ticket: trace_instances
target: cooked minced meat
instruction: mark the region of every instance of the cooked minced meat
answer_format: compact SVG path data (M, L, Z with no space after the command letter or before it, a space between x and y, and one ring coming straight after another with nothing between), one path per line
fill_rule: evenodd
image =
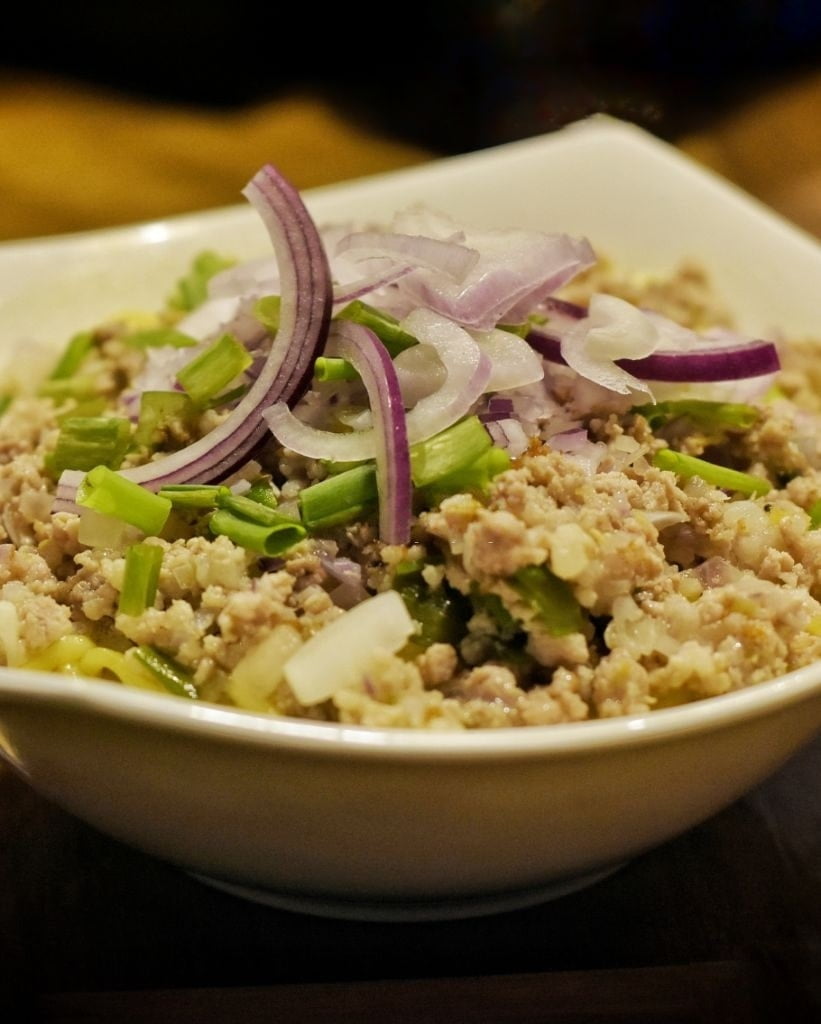
M146 345L131 342L146 326L124 320L93 331L82 373L98 405L88 411L86 395L58 386L17 394L0 420L0 658L6 665L72 671L160 689L170 675L183 680L188 696L283 715L374 726L425 728L484 728L543 725L640 713L739 690L809 664L821 657L821 423L815 346L804 339L785 354L783 375L753 397L685 389L669 416L645 386L619 393L545 358L541 382L500 391L516 430L509 446L494 433L495 445L508 453L482 483L417 490L408 543L382 543L375 502L364 497L353 513L308 531L277 556L211 528L215 507L178 505L153 537L100 515L55 493L62 468L53 457L67 421L102 415L133 423L140 392L156 388L163 363ZM287 673L288 659L357 606L390 589L398 591L415 625L406 643L387 649L362 636L362 672L317 699L301 703ZM565 286L561 297L584 305L597 293L616 297L698 331L731 324L702 271L691 264L664 278L620 275L601 261ZM324 460L296 455L270 438L227 484L241 498L261 482L281 513L298 518L306 490L340 471ZM140 465L207 435L229 412L215 403L162 419L150 440L132 441L120 454L119 467ZM331 408L337 432L361 428L369 396L349 377L336 385L315 384L299 405L306 423L321 422ZM143 608L122 608L129 552L136 543L157 549L159 570ZM741 475L749 489L666 468L657 453L668 450ZM160 331L187 325L183 314L167 310L148 326ZM65 653L75 639L105 655L85 662ZM715 413L715 400L729 402L732 414ZM173 350L162 358L183 365Z

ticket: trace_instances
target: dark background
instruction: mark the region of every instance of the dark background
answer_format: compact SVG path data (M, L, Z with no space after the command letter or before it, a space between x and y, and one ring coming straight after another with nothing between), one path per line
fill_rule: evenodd
M711 3L676 0L474 0L410 3L270 3L264 7L242 3L142 2L16 7L15 27L0 36L0 64L11 70L48 71L145 97L216 107L232 107L304 87L322 91L345 114L441 153L463 152L551 130L594 111L605 111L669 138L699 128L717 115L771 87L821 65L821 2L817 0L715 0Z

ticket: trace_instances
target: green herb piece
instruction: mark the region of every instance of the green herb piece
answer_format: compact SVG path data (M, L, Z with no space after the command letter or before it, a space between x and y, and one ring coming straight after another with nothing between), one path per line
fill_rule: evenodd
M197 413L194 402L188 394L174 391L146 391L141 395L139 417L134 436L135 443L153 448L165 442L167 430L175 426L186 431L193 428Z
M277 507L278 503L278 494L271 481L270 478L262 476L253 481L245 496L254 501L273 509Z
M14 396L6 394L7 395L0 395L0 416L4 415L12 403Z
M486 492L492 479L500 473L510 468L511 460L507 452L499 448L491 447L471 463L449 474L443 476L419 491L423 503L429 506L437 505L446 497L459 493L481 494Z
M51 380L66 379L74 376L82 363L94 345L95 337L93 331L83 331L72 336L57 363L52 370L49 376Z
M280 323L281 299L280 295L272 295L259 298L254 304L252 311L254 316L271 335L275 335L279 329Z
M321 356L316 359L314 365L314 377L318 382L341 381L351 381L361 379L358 371L345 359L338 357L329 357Z
M196 404L202 406L217 395L251 365L252 357L242 344L229 334L224 334L179 371L176 379Z
M247 549L272 557L280 556L305 538L307 532L304 526L295 520L275 513L259 504L259 508L272 513L272 517L266 522L252 520L225 508L218 509L209 519L209 528L213 534L226 536L236 544ZM271 521L275 515L277 521Z
M86 474L77 491L77 503L136 527L147 535L157 535L162 531L172 507L169 500L154 493L103 465L99 465Z
M97 381L93 378L85 376L76 376L69 379L48 379L41 382L37 390L38 397L49 397L58 402L68 399L84 400L97 396L99 392Z
M196 339L172 327L159 327L134 332L128 335L126 339L129 344L137 348L164 347L184 348L194 346L198 344Z
M584 623L582 610L569 584L555 575L545 566L529 566L519 570L513 574L510 584L517 593L528 602L539 620L552 636L562 636L581 631Z
M656 429L680 418L687 418L696 428L709 431L722 430L749 430L758 418L759 414L756 408L747 404L697 400L693 399L668 401L634 407L631 411L641 415L646 419L651 429Z
M423 487L474 462L482 454L493 446L490 436L477 416L469 416L428 439L410 447L411 476L415 486Z
M187 274L178 280L175 290L168 300L169 308L185 312L191 311L204 302L208 294L208 282L218 272L232 266L236 262L209 250L201 252L195 257Z
M222 491L229 491L226 487L219 485L193 484L170 484L162 486L157 493L160 497L169 500L174 507L198 509L210 509L216 507L218 496Z
M821 526L821 499L812 504L809 509L808 512L810 519L810 529L816 529Z
M135 616L140 614L154 604L163 556L162 550L157 544L137 543L130 546L126 551L124 577L119 601L118 610L125 614Z
M461 594L443 585L434 590L422 583L406 583L396 588L411 616L419 625L419 630L413 637L411 643L425 649L434 643L457 644L466 633L466 624L470 614L470 605Z
M393 317L359 300L354 300L336 315L337 319L343 319L364 325L373 331L386 347L393 358L402 351L417 344L418 340L399 326L399 321Z
M177 696L193 699L198 699L199 695L191 674L174 660L160 653L148 645L141 645L134 649L134 657L149 670L168 692Z
M302 490L299 495L299 501L302 520L310 531L352 521L368 510L377 500L376 472L374 463L364 463L329 477Z
M699 477L708 483L725 490L751 495L763 495L772 491L772 485L764 478L711 463L699 458L665 448L656 452L653 458L653 464L660 469L672 471L678 476L685 479Z
M89 471L100 465L114 470L119 467L131 442L131 423L125 418L91 416L87 417L71 416L62 421L55 448L46 459L46 465L52 474L58 475L65 470Z

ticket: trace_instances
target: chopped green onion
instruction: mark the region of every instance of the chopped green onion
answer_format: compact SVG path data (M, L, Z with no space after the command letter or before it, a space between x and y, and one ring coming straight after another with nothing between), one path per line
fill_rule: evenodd
M234 494L227 488L221 488L217 498L217 506L258 524L275 526L283 522L290 523L298 522L292 517L285 516L272 507L247 496Z
M7 394L5 395L0 395L0 417L7 411L13 400L13 396Z
M318 382L341 381L351 381L360 379L359 373L348 361L342 358L321 356L316 359L314 365L314 377Z
M96 396L99 392L97 381L93 378L85 376L75 376L71 378L49 379L41 382L37 390L38 397L51 397L56 401L72 398L80 400L86 399Z
M275 335L279 329L280 323L281 297L277 295L272 295L259 298L254 304L252 312L254 316L270 334Z
M67 469L86 471L100 465L114 470L119 467L131 441L131 424L127 419L112 417L80 417L72 416L62 422L54 451L46 459L50 471L56 475Z
M129 344L138 348L161 347L170 347L181 348L194 346L198 343L196 339L172 327L160 327L138 331L128 335L126 339Z
M533 566L524 567L514 573L510 583L514 590L531 605L539 620L552 636L561 636L582 631L584 621L581 608L569 584L555 575L545 566Z
M183 392L171 391L146 391L141 394L139 417L134 437L137 444L154 448L163 443L168 429L175 426L181 430L186 431L192 428L196 415L196 408L191 397Z
M95 395L91 397L77 400L74 405L67 410L56 417L57 423L61 425L71 418L84 418L97 417L107 408L108 404L107 400L101 395Z
M667 401L634 407L631 411L641 415L646 419L651 429L656 429L676 419L685 418L701 429L744 430L751 428L758 418L759 414L755 407L741 403L729 403L714 401L688 399Z
M219 408L224 406L241 398L248 391L248 385L242 384L236 387L229 390L230 391L220 393L205 403L205 408Z
M772 485L764 478L711 463L699 458L665 448L656 452L653 458L653 464L663 470L668 470L685 479L699 477L706 482L722 489L750 495L763 495L772 491Z
M808 512L810 519L810 529L817 529L821 524L821 499L812 504L809 509Z
M162 531L172 507L169 500L154 493L103 465L99 465L86 474L77 491L77 503L135 526L147 535L156 535Z
M270 508L276 508L278 504L278 494L271 481L270 478L262 476L253 481L245 496L253 501L258 502Z
M213 534L226 536L237 545L272 557L281 555L305 538L307 532L304 526L295 520L280 515L275 522L267 522L253 521L222 507L212 514L209 520L209 528ZM260 509L266 508L260 505Z
M221 485L191 484L169 484L161 487L156 494L168 500L174 507L202 509L216 508L218 496L221 491L229 490Z
M187 274L178 280L175 291L168 299L168 306L172 309L188 312L192 310L203 303L207 297L207 286L209 281L216 273L233 265L235 261L221 256L212 251L203 251L195 257Z
M444 586L432 589L421 583L406 583L397 588L411 616L420 626L411 641L424 649L435 643L457 644L465 634L467 621L470 615L470 607L466 599L456 591Z
M74 376L94 344L95 336L92 331L83 331L72 336L57 363L49 375L51 380L67 379Z
M413 336L400 328L398 320L388 314L368 305L360 300L354 300L340 311L337 315L337 319L345 319L365 326L372 330L383 343L393 358L402 351L417 344L418 340Z
M160 653L148 645L142 645L134 649L134 655L169 692L177 696L198 699L198 693L191 674L174 660Z
M229 334L224 334L178 372L176 379L197 405L203 405L216 396L252 364L252 357L241 343Z
M319 529L348 522L356 518L377 501L377 493L375 465L371 462L361 464L325 479L302 490L299 495L299 501L302 519L309 530Z
M486 429L477 416L469 416L428 439L413 445L410 450L411 472L413 482L418 488L427 485L470 464L486 451L492 447L492 441Z
M471 463L441 477L420 491L426 504L435 505L441 502L444 498L457 493L482 493L486 492L492 479L500 473L510 468L511 462L509 454L504 450L495 446L489 448Z
M162 548L155 544L137 543L130 546L126 551L124 577L119 601L118 610L127 615L138 615L154 604L163 556Z

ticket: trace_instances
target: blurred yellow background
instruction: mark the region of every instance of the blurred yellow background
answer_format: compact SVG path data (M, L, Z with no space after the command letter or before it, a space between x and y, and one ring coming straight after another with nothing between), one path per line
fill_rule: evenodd
M434 149L372 127L335 107L326 95L299 92L220 109L137 97L110 88L31 72L4 72L0 80L0 240L64 233L150 219L241 202L240 190L262 162L274 162L301 189L416 164L440 155ZM671 139L675 144L808 230L821 236L821 75L809 74L740 102L697 130Z

